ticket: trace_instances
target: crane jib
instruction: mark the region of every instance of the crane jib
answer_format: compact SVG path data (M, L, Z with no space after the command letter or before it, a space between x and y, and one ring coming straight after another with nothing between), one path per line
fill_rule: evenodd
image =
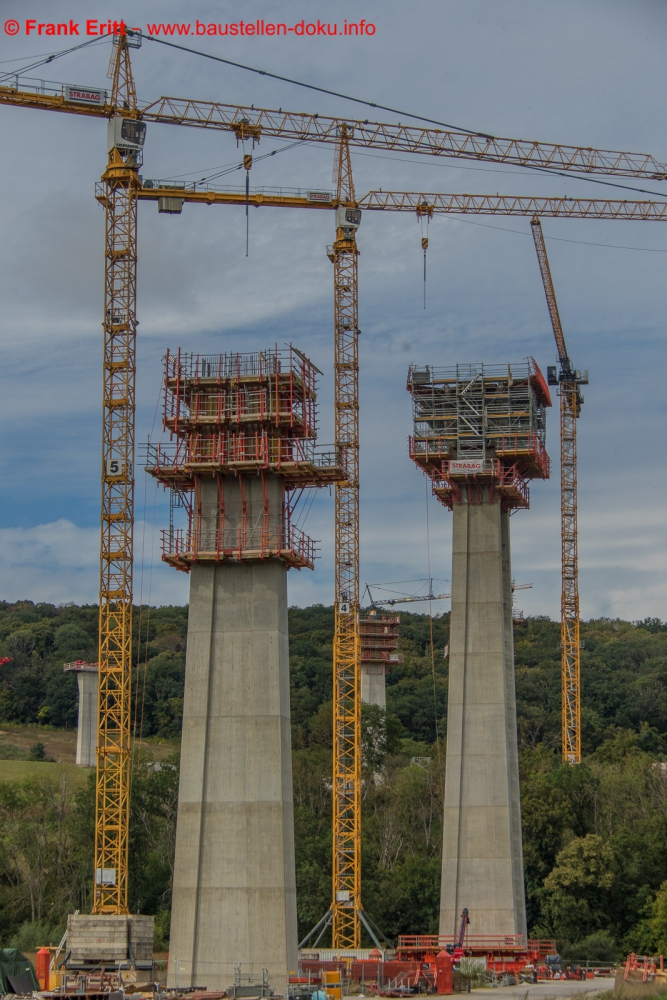
M279 137L337 144L342 124L346 126L348 143L352 146L377 148L418 154L479 160L550 169L662 180L667 179L667 165L661 163L650 154L598 149L520 139L492 137L447 130L321 116L317 114L287 112L165 96L146 104L138 104L134 115L145 121L231 131L258 142L261 137ZM16 76L13 84L0 87L0 104L37 108L109 118L118 110L110 101L101 106L67 98L67 86L39 81L29 83Z

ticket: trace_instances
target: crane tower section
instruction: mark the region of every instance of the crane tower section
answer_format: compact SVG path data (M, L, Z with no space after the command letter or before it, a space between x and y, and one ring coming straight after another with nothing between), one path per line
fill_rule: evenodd
M588 373L574 369L567 350L540 219L536 215L530 222L559 359L559 371L556 366L547 368L548 383L559 387L560 405L561 461L561 572L562 576L561 599L562 709L562 755L564 763L575 765L581 762L580 620L578 573L578 500L577 421L584 401L580 386L588 383Z
M137 193L141 186L139 171L146 126L137 119L136 97L126 38L122 35L114 45L112 57L113 84L112 105L124 111L110 119L108 133L109 162L103 176L105 217L104 370L99 641L99 716L97 745L94 914L127 914L130 769L130 714L132 634L132 578L133 556L136 340Z
M342 124L335 170L337 185L336 238L328 254L334 266L334 396L335 440L340 450L346 477L335 488L335 614L333 656L333 681L332 906L332 947L337 948L359 948L361 931L361 652L359 630L359 423L358 292L358 254L356 232L361 220L361 212L356 205L347 128Z

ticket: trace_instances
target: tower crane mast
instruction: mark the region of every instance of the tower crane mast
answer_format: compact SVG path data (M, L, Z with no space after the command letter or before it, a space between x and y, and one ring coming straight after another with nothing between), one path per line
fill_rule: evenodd
M124 111L109 121L109 161L103 177L105 203L104 372L99 639L99 713L96 782L95 865L93 913L128 914L128 858L130 790L130 722L132 635L132 577L133 559L136 336L137 195L141 183L138 175L145 124L138 122L136 97L126 36L118 36L112 51L112 106Z
M332 947L337 948L358 948L360 944L361 876L361 652L359 626L359 451L358 252L355 233L362 215L356 204L347 128L342 124L335 168L337 186L336 239L328 254L334 266L334 303L335 439L347 477L335 485L335 625L333 649L333 831L332 884Z
M583 402L580 386L588 383L588 375L573 369L567 350L556 298L540 219L536 215L530 222L559 359L559 371L554 367L548 369L548 383L559 385L560 401L561 467L561 562L562 577L561 602L562 734L562 753L564 762L573 765L581 762L580 628L579 590L578 583L577 422Z

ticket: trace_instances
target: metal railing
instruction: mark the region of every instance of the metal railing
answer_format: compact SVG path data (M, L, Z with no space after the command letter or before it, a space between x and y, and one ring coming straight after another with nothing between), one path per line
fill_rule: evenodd
M463 944L463 949L474 951L528 951L545 955L551 953L555 953L557 949L556 940L552 939L528 939L523 935L480 935L466 934ZM458 937L454 935L399 935L397 950L441 950L449 945L456 945Z
M172 527L162 530L162 546L163 558L179 562L189 563L199 561L220 561L226 559L259 559L282 558L312 567L317 554L316 542L299 529L290 524L273 530L265 530L262 526L255 529L249 536L246 528L233 529L228 526L214 528L199 526L182 529Z
M256 464L264 469L272 465L279 472L281 465L308 464L316 468L329 468L341 465L340 449L333 444L315 445L312 440L304 439L269 438L261 435L245 436L216 435L209 438L197 439L193 442L180 440L169 442L147 442L141 450L145 465L158 471L178 468L185 470L196 465L214 466L222 468L240 464Z

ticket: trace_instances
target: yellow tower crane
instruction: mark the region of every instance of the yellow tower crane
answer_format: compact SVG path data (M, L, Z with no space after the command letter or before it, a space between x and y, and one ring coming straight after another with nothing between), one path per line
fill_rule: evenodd
M130 711L131 689L133 536L134 513L134 456L136 335L137 193L141 185L138 172L146 125L138 121L136 97L126 36L120 36L113 46L111 107L124 110L109 119L109 161L103 177L105 200L104 377L99 632L99 711L96 786L94 913L128 914L128 855L130 792Z
M356 948L360 947L361 865L361 659L359 627L359 449L358 252L355 235L361 219L361 212L356 204L346 123L342 124L334 174L336 182L336 239L328 254L334 266L334 302L335 440L348 479L335 485L335 624L333 648L333 689L332 902L331 907L333 948Z
M577 422L583 401L580 386L588 383L588 373L582 374L573 368L566 347L540 219L535 215L530 222L550 317L557 347L560 369L557 373L555 366L548 369L549 383L559 385L560 403L561 481L561 512L562 578L561 601L562 732L562 754L564 763L573 765L581 762L580 626L578 570L577 477Z
M337 213L336 239L330 252L334 261L336 332L336 432L352 477L336 491L336 567L335 716L338 721L335 793L334 898L330 913L337 947L352 947L359 941L360 921L368 925L361 906L360 833L360 706L357 613L359 594L358 525L358 330L356 229L360 208L438 213L561 216L565 217L667 219L662 203L383 192L371 192L356 202L348 153L351 147L368 147L405 153L599 174L665 180L667 168L652 156L490 136L461 131L371 122L167 97L139 105L132 78L129 48L141 43L130 31L114 40L111 99L87 99L78 88L29 81L0 86L0 104L108 119L110 159L97 195L105 209L104 411L100 615L100 727L98 745L94 912L126 913L129 789L133 491L136 309L136 202L169 195L169 189L142 187L138 171L147 121L230 132L239 140L266 137L335 144L338 158L337 198L324 205L304 193L286 196L171 190L172 199L212 204L272 205L334 209Z

